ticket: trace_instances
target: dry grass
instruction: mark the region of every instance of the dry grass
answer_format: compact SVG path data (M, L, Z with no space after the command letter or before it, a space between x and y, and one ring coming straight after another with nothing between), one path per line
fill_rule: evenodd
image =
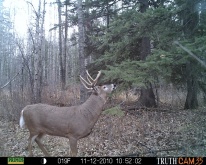
M27 105L30 104L31 100L31 96L30 91L29 89L25 89L24 92L18 91L12 91L12 93L9 92L9 90L0 91L0 116L3 116L4 119L18 123L20 115L21 110ZM79 86L77 85L69 85L71 86L67 86L66 90L60 90L60 87L56 86L47 86L43 88L42 93L42 103L59 106L69 106L78 104L79 100Z
M42 102L45 103L52 105L63 106L69 106L78 104L80 96L79 92L79 86L77 85L71 84L73 85L68 85L66 88L66 90L60 90L60 87L48 86L44 87L43 91L42 92Z

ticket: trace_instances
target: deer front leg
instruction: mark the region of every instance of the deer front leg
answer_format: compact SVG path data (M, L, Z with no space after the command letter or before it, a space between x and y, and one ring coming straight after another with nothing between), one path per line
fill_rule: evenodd
M69 137L70 149L71 150L70 154L72 157L76 157L77 155L77 139L72 137Z

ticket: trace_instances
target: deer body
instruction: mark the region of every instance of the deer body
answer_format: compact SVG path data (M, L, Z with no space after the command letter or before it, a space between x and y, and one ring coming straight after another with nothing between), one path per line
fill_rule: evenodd
M45 104L39 104L29 105L25 107L22 111L23 111L23 118L28 129L35 133L42 133L50 135L66 137L69 137L70 134L76 138L79 139L84 137L90 133L99 116L100 115L103 108L104 104L103 100L98 96L96 96L92 94L88 100L84 103L82 105L69 107L58 107ZM50 123L49 125L43 124L45 123ZM75 135L71 134L75 131Z
M55 136L65 137L69 139L71 152L72 157L77 155L77 140L85 137L90 134L101 113L106 102L107 93L111 93L115 89L115 85L111 84L112 85L97 86L93 87L93 92L91 95L83 104L75 106L67 107L58 107L45 104L39 104L29 105L24 108L21 113L20 122L20 127L24 127L24 125L27 127L30 133L29 144L28 148L31 156L33 155L31 148L32 148L32 142L35 140L38 145L45 155L50 156L46 150L43 146L41 142L41 138L46 134L50 135Z

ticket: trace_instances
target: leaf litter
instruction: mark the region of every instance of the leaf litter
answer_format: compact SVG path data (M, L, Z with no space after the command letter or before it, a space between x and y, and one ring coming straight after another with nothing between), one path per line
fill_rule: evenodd
M91 134L85 138L78 140L78 156L82 157L95 156L194 156L206 156L206 135L205 108L200 108L197 110L170 110L163 112L164 111L142 109L138 110L123 111L118 107L113 107L103 112L98 121L95 125ZM20 129L18 124L6 121L2 116L0 119L0 156L28 156L28 149L27 149L29 133L27 129ZM51 136L46 135L43 139L43 144L52 156L69 156L69 140L66 138ZM44 156L42 152L34 142L33 144L33 152L35 156Z

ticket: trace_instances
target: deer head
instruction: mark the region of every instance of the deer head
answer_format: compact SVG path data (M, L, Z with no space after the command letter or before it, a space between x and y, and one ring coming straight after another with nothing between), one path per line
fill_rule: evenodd
M80 74L80 80L86 89L91 90L95 93L100 96L102 95L106 97L107 92L108 93L111 93L116 87L116 85L114 84L109 84L100 86L96 86L98 80L101 74L101 71L98 71L98 73L95 79L92 78L88 71L89 70L86 70L87 78L87 80L85 80Z

